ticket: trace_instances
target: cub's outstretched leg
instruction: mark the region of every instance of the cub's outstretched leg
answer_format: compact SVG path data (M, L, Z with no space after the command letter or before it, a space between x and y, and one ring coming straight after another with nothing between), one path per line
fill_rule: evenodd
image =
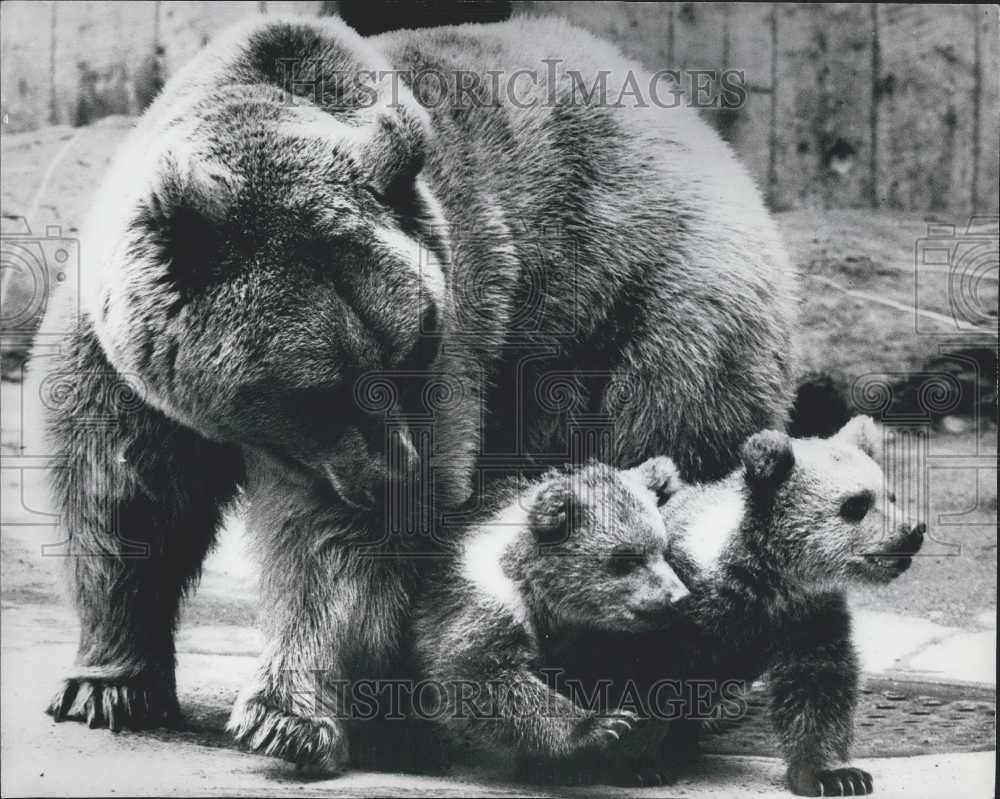
M788 764L787 779L791 790L800 796L863 795L873 792L873 778L868 772L852 767L831 767L834 763L847 761L853 733L853 714L857 697L858 669L857 658L850 639L850 620L842 595L831 595L794 629L786 647L770 671L769 681L772 694L772 720L784 750Z
M449 638L446 654L424 660L430 678L441 687L444 712L439 714L457 739L489 749L499 747L517 754L528 771L555 770L560 778L583 761L574 760L567 769L557 768L559 762L581 757L596 757L631 732L637 717L625 710L606 713L583 707L546 683L538 674L536 658L523 631L514 626L503 630L506 620L502 618L488 625L488 630L469 635L473 640L466 645ZM463 629L472 630L487 617L480 606L462 615ZM486 640L489 634L489 649L476 648ZM487 679L470 679L469 675L488 675Z
M221 447L176 424L148 406L108 364L92 332L82 324L65 342L66 351L49 370L33 379L40 392L53 455L61 460L52 472L55 499L63 517L68 539L65 549L81 626L80 644L76 664L48 709L57 721L75 718L93 727L136 728L161 725L177 716L173 633L182 594L196 576L216 530L222 506L233 496L243 465L239 452Z

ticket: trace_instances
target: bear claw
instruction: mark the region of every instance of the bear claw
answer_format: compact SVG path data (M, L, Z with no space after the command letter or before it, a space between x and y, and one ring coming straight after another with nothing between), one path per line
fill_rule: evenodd
M677 781L674 776L654 768L641 768L633 772L631 779L632 784L637 787L650 787L667 785Z
M850 767L815 772L810 779L803 779L793 783L792 788L796 794L808 796L860 796L870 794L874 791L872 775L861 769Z
M90 729L106 727L115 733L123 729L139 730L174 725L181 715L174 692L165 687L155 688L132 681L117 682L97 679L79 679L71 678L64 681L63 685L53 698L45 711L57 722L72 720L85 722Z
M335 719L323 717L302 717L276 709L259 700L251 700L235 710L227 726L235 741L244 745L253 752L282 758L295 764L297 768L322 773L336 773L344 769L348 760L346 738L341 726Z
M617 745L619 741L631 732L637 721L637 716L627 711L621 711L613 714L591 717L590 724L594 726L587 738L600 747L604 747Z

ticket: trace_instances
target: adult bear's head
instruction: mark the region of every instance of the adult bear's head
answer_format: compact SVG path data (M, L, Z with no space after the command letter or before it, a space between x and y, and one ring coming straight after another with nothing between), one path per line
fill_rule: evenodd
M345 502L360 506L374 505L386 478L413 474L420 459L406 422L406 411L418 410L439 348L449 259L439 208L421 176L428 126L424 112L413 102L390 106L380 99L346 110L328 109L265 82L235 84L207 91L159 129L144 184L113 247L94 316L101 342L115 366L137 383L153 405L211 438L263 449L327 478Z

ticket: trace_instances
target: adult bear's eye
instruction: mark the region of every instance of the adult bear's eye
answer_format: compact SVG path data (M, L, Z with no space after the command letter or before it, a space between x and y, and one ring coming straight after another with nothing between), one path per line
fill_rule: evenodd
M870 493L863 493L849 497L843 502L840 509L840 513L841 517L850 522L855 523L860 522L866 516L872 505L873 499Z
M432 303L427 305L421 314L418 332L413 345L400 362L399 368L405 370L427 370L438 354L441 343L441 337L436 335L438 327L438 316L436 307Z
M617 547L613 550L608 567L611 573L619 576L627 574L642 566L646 559L645 554L629 547Z

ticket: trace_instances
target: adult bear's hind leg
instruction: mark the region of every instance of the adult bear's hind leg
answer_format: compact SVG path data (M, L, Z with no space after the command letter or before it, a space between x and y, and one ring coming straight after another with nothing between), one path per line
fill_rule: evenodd
M65 525L70 577L81 626L80 644L75 666L47 710L57 720L84 720L90 727L137 728L164 725L177 716L173 635L182 595L195 578L216 531L222 509L233 496L243 467L240 453L210 442L142 403L107 362L92 333L84 329L69 341L69 350L45 380L63 383L69 402L45 401L45 415L52 449L58 463L52 474L53 492Z

